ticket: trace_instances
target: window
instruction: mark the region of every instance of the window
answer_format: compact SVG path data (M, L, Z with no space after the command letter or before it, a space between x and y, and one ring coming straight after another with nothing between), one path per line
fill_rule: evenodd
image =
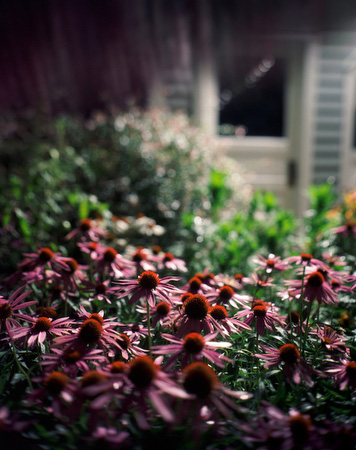
M253 57L243 57L239 58L235 68L228 73L220 75L219 134L223 135L284 137L285 97L286 59L276 59L270 56L261 58Z

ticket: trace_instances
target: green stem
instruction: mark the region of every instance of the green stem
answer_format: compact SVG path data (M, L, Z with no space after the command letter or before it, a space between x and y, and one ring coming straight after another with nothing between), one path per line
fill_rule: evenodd
M15 347L13 340L11 340L12 347L14 358L14 359L19 370L25 377L29 386L31 390L33 390L33 386L31 381L28 375L23 368L20 363L18 359Z
M151 358L151 332L150 315L150 307L148 301L147 303L147 318L148 336L148 345L149 355Z
M300 326L302 327L304 321L303 320L303 311L304 293L304 282L306 266L304 264L303 268L302 279L301 291L300 298L299 312L300 316ZM302 339L302 332L300 335L300 339ZM300 340L300 346L302 342Z
M307 312L306 328L305 330L303 342L303 347L302 354L304 358L304 356L306 343L307 335L308 337L309 327L309 321L311 309L312 304L313 303L309 302Z

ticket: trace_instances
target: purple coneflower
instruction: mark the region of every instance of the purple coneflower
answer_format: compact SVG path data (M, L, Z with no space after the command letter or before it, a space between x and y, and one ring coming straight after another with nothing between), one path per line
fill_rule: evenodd
M80 351L70 346L63 349L51 348L52 354L46 354L42 355L42 360L39 365L46 367L46 371L53 371L61 368L69 377L74 378L80 373L84 373L90 370L88 363L106 363L107 359L103 354L102 349L82 348Z
M270 274L273 270L278 271L285 271L291 268L291 267L287 262L283 261L281 261L281 258L273 254L269 254L267 259L259 255L257 256L257 260L253 261L258 264L260 265L256 268L256 270L265 269L266 273Z
M313 382L309 374L318 373L313 369L300 357L300 353L297 347L291 343L286 343L278 349L262 345L261 348L267 353L263 354L256 354L255 356L261 359L266 360L265 367L269 369L283 364L283 369L288 382L292 381L297 384L300 384L302 378L309 387L313 386Z
M175 321L178 328L176 335L178 337L182 337L191 332L201 333L199 331L204 331L207 333L211 333L213 329L211 318L208 314L209 313L210 305L206 298L202 295L198 294L194 295L188 294L185 299L180 314Z
M213 305L209 310L209 314L212 319L213 324L215 329L219 331L222 336L229 336L233 333L237 333L240 329L244 329L251 330L251 327L247 324L239 320L235 317L229 318L227 311L224 306L218 305Z
M262 336L264 333L266 328L270 331L275 331L275 325L283 325L282 320L275 313L268 309L266 303L262 302L263 303L253 304L252 310L249 308L237 313L235 316L238 320L246 316L246 319L242 321L249 326L255 321L256 323L256 331L259 336Z
M68 269L65 259L59 252L54 252L48 248L40 248L37 253L24 253L25 259L17 265L21 270L34 271L44 271L47 266L54 271L57 267L63 269Z
M134 263L125 258L117 252L114 248L110 247L102 247L99 249L97 249L97 256L95 260L96 264L96 271L101 277L106 276L113 276L116 278L121 278L126 275L131 274L134 269Z
M205 295L208 301L212 303L214 302L218 305L222 304L226 305L230 303L235 307L239 307L237 305L246 307L246 297L235 293L233 289L229 285L225 285L216 290L211 290Z
M332 351L336 351L344 353L346 352L350 354L350 350L346 346L343 337L338 334L334 329L329 326L319 327L317 324L317 331L315 332L312 331L311 334L316 334L320 338L322 343L327 350Z
M22 317L29 323L33 325L29 326L21 326L14 329L12 338L15 340L19 340L22 345L27 341L28 347L33 348L36 344L42 344L46 339L51 341L53 335L56 336L61 336L69 334L71 331L70 325L75 322L67 317L52 320L51 318L45 317L33 318L29 316Z
M226 362L230 362L232 360L214 351L215 348L226 348L231 347L232 343L211 341L219 334L217 332L203 336L199 333L192 332L188 334L182 339L178 339L174 336L163 333L161 337L173 343L171 344L152 347L152 353L163 355L171 355L165 363L163 367L169 371L182 356L181 363L181 368L185 367L192 359L196 361L201 361L203 357L220 367L224 367Z
M129 300L129 304L134 303L141 299L147 302L152 308L155 304L157 296L160 299L169 303L172 303L171 296L182 292L177 288L167 282L172 281L178 281L181 279L177 277L168 277L160 278L155 272L149 271L144 271L137 279L125 280L121 280L116 283L121 286L116 290L125 291L118 294L117 297L119 299L131 294L133 294Z
M160 270L164 268L166 268L170 270L183 272L187 272L186 264L184 260L182 259L176 258L172 253L168 252L166 252L160 259L158 262L158 267L157 265L158 270Z
M28 307L36 304L37 300L20 303L33 292L30 290L26 291L21 294L25 287L21 287L12 294L8 300L1 296L0 299L0 331L5 327L11 339L12 337L12 329L20 327L20 325L15 318L26 320L26 316L18 312L14 312Z
M356 222L353 220L349 220L345 222L344 225L337 227L332 230L335 234L339 234L345 237L349 236L354 237L356 236Z
M322 303L327 304L335 304L339 301L336 294L332 289L330 285L325 281L323 274L319 271L314 271L305 277L303 294L305 299L311 302L316 299L320 305ZM293 280L284 282L289 286L294 288L291 294L294 296L300 295L302 290L301 288L302 284L302 280Z
M324 371L329 374L335 378L335 386L338 386L342 390L346 389L347 386L350 386L351 391L356 389L356 362L344 359L343 361L333 363L329 368Z
M133 336L129 336L122 332L116 339L119 349L121 355L123 359L127 360L131 358L136 356L140 356L144 355L146 350L142 349L143 348L138 347L139 339Z
M67 268L61 270L58 274L58 280L63 283L63 289L68 293L74 293L80 290L78 282L82 282L86 277L86 275L84 271L88 266L79 265L77 261L73 258L64 258Z
M66 239L70 240L75 238L83 241L97 241L101 238L106 236L106 232L95 225L93 221L87 218L85 218L80 220L77 228L76 228L66 235Z
M303 253L298 256L292 256L285 259L286 263L294 263L297 265L304 265L302 266L315 265L321 267L325 266L326 265L322 261L315 258L310 254L306 253Z
M286 450L307 449L322 450L322 444L320 441L320 437L310 417L301 413L293 408L286 414L273 405L264 402L263 406L259 409L254 421L239 425L239 428L243 430L247 435L244 439L249 442L255 444L257 448L268 450L281 449Z
M232 418L232 412L235 411L241 412L241 408L227 396L240 400L247 400L251 398L252 394L242 391L232 391L226 388L220 383L214 370L209 366L202 362L194 362L185 367L181 376L181 382L184 388L192 399L187 402L191 407L193 403L197 406L196 410L200 411L201 408L205 406L209 408L215 418L219 413L225 417Z
M100 301L104 300L111 305L111 301L108 296L108 295L116 293L117 290L116 287L109 287L110 279L102 281L98 279L95 283L89 280L82 280L82 284L86 287L81 288L81 292L86 292L92 295L89 301L92 301L96 299Z

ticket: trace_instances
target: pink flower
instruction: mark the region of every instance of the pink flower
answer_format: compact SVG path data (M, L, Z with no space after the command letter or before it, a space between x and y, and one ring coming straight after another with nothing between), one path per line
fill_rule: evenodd
M211 318L215 329L219 331L222 336L229 336L233 333L237 333L241 329L251 330L251 327L247 324L239 320L235 317L229 318L227 311L224 306L218 305L213 305L209 310L209 315Z
M20 263L18 265L22 270L31 271L44 271L47 266L54 271L57 267L63 269L68 269L65 259L60 253L54 252L48 248L42 248L36 253L25 253L24 255L26 258Z
M261 264L256 268L256 270L265 269L267 274L271 273L273 270L280 271L285 271L291 268L291 267L287 262L283 261L281 261L281 258L270 253L267 259L259 255L255 261L257 264Z
M235 307L242 306L246 306L246 296L239 295L235 293L233 289L229 285L224 285L218 289L210 290L205 296L209 302L214 302L218 305L222 304L226 305L230 303Z
M300 353L297 347L291 343L286 343L278 349L262 345L261 348L268 353L262 354L256 354L255 356L261 359L266 360L265 367L269 369L283 364L283 369L288 382L292 381L297 384L300 384L302 378L309 387L313 386L313 382L309 374L318 373L313 369L300 357Z
M255 304L252 309L246 309L236 314L235 317L239 319L246 317L246 318L243 322L249 326L255 321L257 334L260 336L264 334L266 328L271 331L275 331L275 325L283 325L282 320L273 312L268 309L266 303L262 301L262 304Z
M211 333L213 329L211 317L208 314L210 308L210 304L204 296L199 294L194 295L188 294L184 301L180 314L175 321L175 323L178 327L176 335L178 337L182 337L191 332L195 332L200 333L200 331L204 331L207 333Z
M42 360L39 365L46 367L46 371L53 371L61 368L69 377L74 378L80 373L84 373L90 370L88 363L106 363L107 359L103 354L102 349L82 348L80 351L69 346L63 349L51 348L52 354L46 354L42 355Z
M356 389L356 362L344 359L339 362L331 364L329 368L324 371L329 374L335 378L335 386L338 386L342 390L346 389L347 386L350 386L351 391Z
M127 360L130 358L137 356L141 356L145 354L145 350L139 347L138 348L139 339L134 336L128 336L127 334L123 333L116 338L116 340L120 352L123 359Z
M202 362L194 362L185 367L181 375L181 383L187 393L191 395L191 400L187 401L189 407L196 406L195 410L200 411L205 405L211 412L211 419L213 420L218 418L219 413L223 416L231 419L233 411L241 412L241 408L228 397L230 396L240 400L247 400L251 398L252 394L242 391L232 391L228 389L220 383L214 370L206 364Z
M105 275L109 276L113 276L116 278L121 278L129 273L132 273L135 267L135 264L122 256L115 249L111 247L102 247L97 248L96 259L96 270L98 274L102 277Z
M60 318L55 320L45 317L33 318L29 316L25 316L26 321L33 325L29 327L25 326L19 327L13 330L13 334L12 338L15 340L20 340L22 345L27 340L28 347L33 348L37 341L37 344L42 344L46 339L50 341L51 335L58 336L62 336L71 333L70 325L75 322L68 317Z
M80 220L77 228L76 228L66 235L66 239L70 240L75 238L84 241L98 241L102 237L106 237L106 232L95 225L93 221L87 218L85 218Z
M196 361L201 361L203 357L209 360L220 367L224 367L226 362L231 362L230 359L214 351L215 348L226 348L231 347L232 343L211 341L216 337L218 332L204 336L198 333L193 332L188 334L182 339L178 339L171 335L162 333L161 337L173 343L172 344L156 346L152 347L152 353L164 355L171 355L163 366L165 369L170 370L178 360L182 357L181 364L182 368L186 366L192 359Z
M321 340L325 348L330 351L336 351L344 353L346 352L350 354L350 350L346 346L343 338L339 335L337 333L334 329L329 326L319 327L317 324L317 331L315 332L312 331L311 334L316 334Z
M349 236L354 237L356 236L356 222L352 220L348 220L350 221L346 221L344 225L337 227L332 230L335 234L339 234L345 237Z
M77 261L73 258L64 258L67 268L60 271L57 276L58 280L63 283L63 287L66 292L70 293L74 293L80 290L78 283L79 281L83 281L86 277L84 270L88 267L86 266L79 265Z
M100 301L105 300L109 304L113 303L109 300L109 295L114 294L117 290L115 287L109 286L110 280L101 281L98 279L94 284L92 281L83 279L82 284L84 288L81 287L81 292L90 293L91 297L88 301L92 301L96 299Z
M21 287L12 294L8 300L1 296L0 299L0 332L5 325L5 327L11 339L13 334L12 328L17 328L21 325L17 322L16 318L26 320L26 316L18 312L14 312L28 307L36 304L38 302L36 300L32 301L28 301L24 303L20 303L33 292L30 290L26 291L21 294L25 287Z
M322 261L315 258L310 254L304 253L303 253L298 256L292 256L285 259L286 262L289 263L293 262L297 264L298 265L302 264L304 266L311 265L315 265L321 267L326 265L322 262Z
M149 409L149 403L158 413L166 422L171 423L175 421L175 418L169 403L165 398L167 395L176 398L187 398L189 397L183 389L171 380L168 376L160 367L157 363L147 356L138 356L130 361L129 365L128 378L131 383L131 393L129 393L127 398L134 408L134 413L137 421L140 428L148 430L149 426L147 419L152 416Z
M173 294L177 294L181 292L178 288L168 283L170 281L177 281L181 278L173 277L167 277L161 278L155 272L149 271L144 271L137 279L125 280L121 280L117 282L121 287L117 289L125 291L116 296L119 299L131 294L132 294L128 304L134 303L141 299L147 302L152 308L155 304L157 296L160 299L169 303L172 303L171 297Z
M304 288L304 298L311 302L316 299L320 305L322 303L327 304L335 304L339 301L336 294L332 289L330 285L326 282L323 275L320 271L316 271L311 273L305 277ZM288 285L294 288L291 294L295 296L301 295L302 280L293 280L284 282Z
M165 268L169 269L174 271L187 272L186 264L184 260L182 259L176 258L172 253L168 252L167 251L158 261L158 267L157 265L158 270Z
M85 350L96 346L108 352L109 356L114 356L114 354L110 347L118 347L116 340L119 335L113 328L119 324L109 320L104 320L102 314L93 313L85 320L81 324L79 328L73 330L73 334L56 338L54 345L57 346L65 345L81 352Z
M251 422L239 425L239 428L243 430L247 435L244 440L255 444L254 448L274 450L276 448L285 450L308 449L320 450L324 448L319 435L309 416L301 413L293 408L286 414L273 405L263 402L263 406L259 409L255 419Z

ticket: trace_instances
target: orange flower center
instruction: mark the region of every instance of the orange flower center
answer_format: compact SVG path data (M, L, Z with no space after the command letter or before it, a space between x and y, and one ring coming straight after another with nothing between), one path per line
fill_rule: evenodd
M221 300L225 303L227 302L233 297L234 293L233 289L229 286L227 286L225 285L219 289L219 296Z
M304 253L303 252L300 256L302 260L302 261L306 262L310 262L312 258L312 255L310 254Z
M339 282L335 280L331 280L331 284L332 288L339 288L341 286Z
M171 308L169 304L167 302L163 301L156 305L156 311L159 315L163 317L167 316L170 312Z
M227 310L224 307L219 305L216 305L211 308L210 307L209 313L215 320L220 321L227 318L228 316Z
M301 414L296 414L298 415L293 416L289 419L289 423L290 429L293 435L294 443L299 444L303 444L307 443L308 439L309 431L312 424L311 420L307 417Z
M88 320L91 319L98 321L101 324L99 325L103 325L104 321L103 317L100 314L96 313L92 313L88 318Z
M313 287L321 287L325 280L323 275L319 272L317 271L308 275L307 280L307 284Z
M70 259L66 261L66 263L69 267L70 269L70 273L75 273L78 269L78 263L74 258L70 258Z
M93 370L84 374L81 380L81 387L85 387L101 383L102 382L107 380L106 376L95 370Z
M92 227L92 221L90 219L86 218L79 221L79 227L82 232L85 232L91 229Z
M55 396L59 394L64 388L66 385L68 381L68 377L63 373L61 372L55 371L51 373L45 378L44 384L51 395Z
M185 389L188 393L196 395L198 398L203 399L207 398L214 388L217 386L218 382L217 377L214 371L209 366L204 363L200 362L196 362L189 365L183 370L183 385Z
M138 278L139 286L145 289L153 290L156 289L160 282L159 276L155 273L151 271L144 271Z
M102 332L102 326L98 320L94 319L88 319L83 322L83 323L80 328L79 334L79 338L83 341L88 344L94 344L98 342L101 336Z
M260 305L258 304L253 307L253 312L255 317L265 317L267 312L267 308L263 305Z
M168 252L166 253L165 254L163 260L164 262L171 261L174 259L174 255L172 253Z
M12 315L12 309L9 303L7 302L2 302L4 303L0 303L0 320L5 320L11 317Z
M325 339L323 339L325 343L330 345L331 343L332 345L332 340L330 338L326 337L323 338Z
M110 373L115 374L127 373L128 371L128 365L125 363L121 361L114 361L110 366Z
M346 373L349 379L354 383L356 383L356 362L348 362L346 366Z
M298 325L300 322L300 314L298 312L294 311L292 311L290 316L291 322L292 323L296 325Z
M272 268L275 266L276 261L274 260L270 260L269 258L266 262L267 267Z
M189 280L189 290L194 292L198 291L201 286L202 282L201 279L196 276Z
M119 344L123 350L124 349L127 350L130 346L131 345L131 341L129 337L125 334L120 334L120 335L117 340L118 340Z
M36 314L42 317L46 317L50 318L55 319L58 317L58 313L54 308L48 307L39 307L37 308L36 309Z
M68 365L74 364L81 359L82 355L81 354L78 350L69 349L65 351L62 357L63 361Z
M184 342L183 346L185 350L189 353L195 354L200 353L205 346L205 342L203 337L198 333L193 332L186 335L183 341Z
M234 277L236 280L241 282L243 278L243 275L238 273L238 275L237 273Z
M134 254L132 257L132 261L136 262L137 263L141 262L145 260L146 260L147 256L144 252L140 251L139 251L135 253Z
M183 305L185 314L191 319L202 320L207 316L209 309L209 304L205 297L199 294L195 294L197 295L192 295L188 297L185 301Z
M114 249L110 247L106 249L103 255L104 255L104 258L105 262L109 263L113 263L114 262L117 255L117 251Z
M156 376L156 372L159 370L159 366L153 363L152 359L147 356L139 356L130 361L129 366L129 372L128 376L131 381L136 387L141 388L145 388L149 386L152 382Z
M293 344L288 343L279 348L279 354L282 361L289 364L293 364L297 362L300 355L300 353L297 347Z
M95 290L97 294L105 294L107 289L106 285L103 283L99 283L95 286Z
M54 255L53 251L48 248L44 248L39 251L38 256L41 262L45 263L51 261Z
M46 332L51 328L52 324L51 320L49 318L45 317L41 317L37 319L34 325L34 329L37 333L45 331Z
M157 245L153 245L152 248L152 250L153 254L157 255L162 252L162 248L161 247Z
M90 242L88 245L89 250L93 251L97 250L97 242Z

